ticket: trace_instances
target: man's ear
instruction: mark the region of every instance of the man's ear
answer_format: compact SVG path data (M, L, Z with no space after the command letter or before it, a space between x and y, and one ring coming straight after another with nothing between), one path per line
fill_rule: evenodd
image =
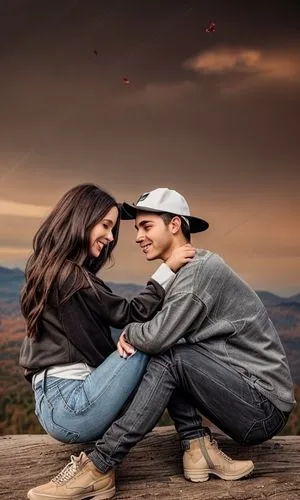
M181 227L181 218L178 216L174 216L170 223L171 232L175 235L176 234L180 231Z

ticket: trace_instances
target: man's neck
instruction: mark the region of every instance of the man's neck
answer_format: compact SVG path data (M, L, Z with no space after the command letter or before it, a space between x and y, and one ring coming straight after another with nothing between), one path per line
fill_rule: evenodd
M183 236L179 238L174 240L172 244L168 249L166 253L162 258L163 262L165 262L170 256L174 250L188 243Z

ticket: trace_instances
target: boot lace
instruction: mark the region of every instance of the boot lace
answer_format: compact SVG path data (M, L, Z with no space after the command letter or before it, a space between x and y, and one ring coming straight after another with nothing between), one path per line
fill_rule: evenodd
M211 437L211 441L212 445L216 447L217 449L217 453L223 457L226 461L231 462L232 462L232 459L228 456L218 447L218 443L213 439Z
M66 482L72 478L76 473L82 464L83 454L82 452L78 457L71 455L71 461L51 480L56 484L60 485Z

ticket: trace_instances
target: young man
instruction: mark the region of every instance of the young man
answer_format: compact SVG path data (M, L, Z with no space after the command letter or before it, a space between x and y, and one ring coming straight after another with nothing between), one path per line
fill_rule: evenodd
M75 457L51 482L29 491L28 498L35 500L57 499L111 498L115 492L114 467L121 462L131 448L153 428L167 406L179 434L183 451L183 465L185 478L197 482L206 481L211 473L227 480L236 480L249 474L254 467L252 461L233 461L219 450L208 429L202 427L202 414L238 443L257 444L271 438L283 428L294 405L293 385L286 357L278 335L262 303L254 291L217 255L207 250L199 249L192 261L181 269L167 291L163 307L151 321L143 324L134 323L129 325L121 336L118 346L120 354L126 357L137 349L153 355L143 379L130 406L95 445L94 450ZM174 190L159 188L141 196L135 205L123 204L123 219L135 219L138 243L148 260L161 259L165 261L173 250L189 241L191 233L204 231L209 226L204 220L191 216L186 200Z

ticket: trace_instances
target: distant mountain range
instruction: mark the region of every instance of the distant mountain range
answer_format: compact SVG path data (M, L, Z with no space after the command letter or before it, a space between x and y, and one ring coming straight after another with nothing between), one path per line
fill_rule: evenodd
M286 304L284 305L291 304L300 304L300 293L297 294L289 297L281 297L269 292L265 291L257 291L257 293L262 301L264 303L265 307L269 307L281 305Z
M10 269L0 266L0 315L1 313L1 303L5 303L8 309L10 304L12 309L17 310L16 306L19 301L19 294L24 282L24 272L18 268ZM300 306L300 293L287 298L285 297L281 297L267 291L257 291L257 293L264 304L266 308L283 305L286 307L291 308ZM131 283L124 283L106 282L113 289L115 293L119 293L123 295L129 296L139 292L144 286Z
M24 283L24 272L18 268L10 269L0 266L0 315L20 315L19 298L20 291ZM116 283L106 282L111 289L116 293L129 297L139 292L144 286L131 283Z

